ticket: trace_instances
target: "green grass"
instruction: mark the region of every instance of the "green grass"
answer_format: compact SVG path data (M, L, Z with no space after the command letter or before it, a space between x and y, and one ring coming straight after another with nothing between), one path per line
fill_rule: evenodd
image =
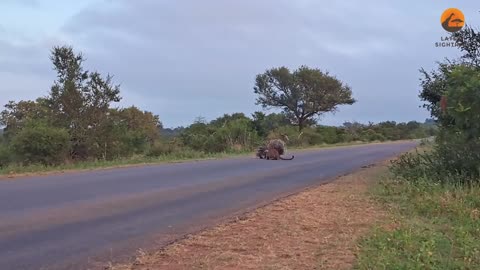
M480 187L467 187L448 185L444 186L436 185L423 181L416 183L394 180L390 177L386 177L372 188L372 196L386 207L391 215L390 226L379 226L359 243L359 251L357 263L354 269L480 269Z
M164 155L157 157L148 157L140 155L130 158L121 159L110 161L89 161L70 164L66 164L55 166L31 165L26 166L16 165L11 165L0 168L0 176L10 175L11 176L26 174L39 173L60 172L64 171L87 170L106 168L110 168L126 166L143 165L149 165L165 163L169 163L199 160L216 159L231 157L236 157L254 155L254 151L227 153L215 153L211 154L193 151L183 151ZM287 151L318 149L336 147L369 144L365 142L351 142L349 143L325 144L312 146L298 147L288 147Z

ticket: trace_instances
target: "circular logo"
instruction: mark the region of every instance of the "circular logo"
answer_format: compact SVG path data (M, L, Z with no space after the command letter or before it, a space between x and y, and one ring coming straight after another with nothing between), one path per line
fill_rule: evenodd
M441 17L441 22L442 26L446 31L451 32L456 32L462 29L465 24L465 19L464 15L459 9L455 8L447 8L443 13Z

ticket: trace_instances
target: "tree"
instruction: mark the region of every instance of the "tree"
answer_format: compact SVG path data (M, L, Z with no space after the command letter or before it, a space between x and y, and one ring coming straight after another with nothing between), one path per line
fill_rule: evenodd
M2 134L0 131L0 168L6 166L10 163L12 158L12 154L8 145L5 142L4 144Z
M451 35L454 39L456 44L459 48L464 54L463 54L462 58L465 62L477 67L480 67L480 32L475 31L472 27L466 26L460 31L452 33Z
M2 157L6 156L10 151L15 151L19 162L52 164L58 161L52 157L54 153L58 154L59 160L67 160L60 151L60 146L69 145L62 150L67 149L69 158L73 160L90 159L112 159L143 152L159 138L162 125L158 116L132 106L124 109L111 108L112 103L120 101L119 86L113 84L111 75L103 77L97 72L85 71L82 66L84 61L83 55L75 53L71 47L63 46L53 48L51 52L51 58L57 77L48 95L35 101L10 101L0 115L0 126L4 126L6 142L16 147L3 147L0 152ZM65 138L69 139L68 143L63 142ZM41 158L43 150L45 157Z
M135 106L131 106L131 107L119 110L118 109L119 118L124 122L129 130L141 131L149 142L152 142L157 139L160 135L160 131L162 128L162 124L159 119L159 116L147 111L142 111ZM112 110L113 112L117 111L117 110Z
M318 69L312 69L306 66L302 66L292 73L289 69L285 67L275 68L268 70L265 73L257 75L254 89L254 93L258 94L256 104L265 108L272 107L281 108L295 123L300 131L306 126L308 120L323 113L337 111L337 106L346 104L350 105L356 102L352 97L352 91L348 85L344 85L341 81L325 72Z
M442 113L440 107L441 96L445 93L446 89L446 83L451 72L455 67L459 65L458 61L454 61L446 59L446 62L437 62L438 66L437 70L432 71L429 73L422 68L420 71L423 77L420 84L422 89L419 95L420 99L425 102L423 107L430 111L431 116L435 119L441 119Z
M437 144L435 148L436 152L441 160L442 168L454 174L461 174L461 181L468 181L472 179L477 182L480 175L480 171L478 165L480 158L480 108L478 105L480 102L480 70L472 66L461 65L453 69L446 83L446 90L444 94L447 98L448 102L448 106L441 119L449 119L449 122L441 121L441 126L436 140Z
M410 121L406 124L407 126L408 131L412 131L416 129L419 129L421 127L421 123L420 123L416 121Z
M206 150L206 142L209 138L215 132L214 128L210 127L203 118L201 119L197 119L194 123L187 127L183 130L179 137L184 144L194 150L201 151Z
M216 130L213 137L215 140L214 144L220 144L224 145L226 149L235 150L239 150L251 147L256 139L257 134L253 127L251 119L244 117L246 118L238 118L231 121L227 122L221 127Z
M288 118L284 113L276 114L278 113L273 113L266 115L262 112L257 111L252 115L253 119L252 123L254 128L257 132L259 136L264 137L268 135L268 133L279 128L279 127L286 126L291 124L291 122Z
M84 158L88 157L92 139L96 137L101 129L101 123L104 123L111 103L120 101L119 91L119 85L112 85L112 76L108 75L105 79L97 72L93 72L85 71L82 66L84 59L82 54L76 54L71 47L65 46L53 48L51 58L54 68L57 73L57 79L51 89L49 97L46 98L46 104L53 113L55 125L69 130L72 146L72 150L71 154L72 158Z
M184 130L185 128L182 126L174 128L162 128L160 132L161 137L166 140L173 139L174 139L180 135Z
M47 120L49 115L48 109L43 104L44 99L37 99L37 101L21 101L17 102L11 101L5 105L5 109L0 113L0 125L4 126L5 137L9 139L15 135L19 131L20 131L26 122L32 120L38 121L39 120Z
M420 99L426 103L422 106L429 110L433 118L439 120L444 125L453 124L453 120L447 116L442 114L440 107L440 101L447 91L446 87L452 72L457 66L470 66L477 69L480 69L480 33L476 31L472 28L467 26L460 31L451 34L451 36L463 54L460 59L451 60L446 58L444 62L437 62L438 65L437 70L434 70L429 73L422 68L420 71L423 76L424 77L420 79L422 88L419 95Z
M347 141L352 141L359 140L360 138L360 136L361 130L365 128L365 125L357 122L350 123L352 122L344 122L342 128L347 136Z
M220 127L224 126L229 122L234 121L239 119L246 120L251 120L247 117L246 117L244 113L234 113L230 115L228 114L224 114L223 116L219 117L216 119L211 121L210 124L211 125L215 127Z
M420 98L425 101L425 105L440 126L436 135L436 143L433 153L435 161L432 166L442 173L440 180L443 181L445 176L451 179L465 183L478 180L480 173L478 165L480 158L480 126L479 122L480 82L480 33L467 26L462 30L451 35L463 54L460 59L450 60L440 63L437 69L428 74L423 69L422 87Z
M445 94L448 98L449 104L445 113L453 119L455 124L450 127L457 132L462 132L466 134L468 138L476 139L480 138L480 106L477 105L480 104L480 70L466 66L457 66L452 72L450 79L447 83L447 90Z
M318 126L315 128L315 132L319 135L321 140L323 143L332 144L344 141L344 137L341 129L333 126Z

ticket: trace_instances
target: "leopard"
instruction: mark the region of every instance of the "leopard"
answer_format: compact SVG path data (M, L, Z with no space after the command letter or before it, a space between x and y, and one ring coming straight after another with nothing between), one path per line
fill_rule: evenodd
M289 158L283 158L275 148L270 148L266 150L266 159L269 160L292 160L294 159L294 155L293 155Z

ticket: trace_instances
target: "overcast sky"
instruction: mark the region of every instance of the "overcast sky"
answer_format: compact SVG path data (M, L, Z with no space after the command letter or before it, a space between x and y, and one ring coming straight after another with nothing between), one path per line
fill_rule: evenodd
M49 58L51 46L68 44L85 54L87 68L114 75L115 82L121 84L122 106L134 105L159 115L164 126L171 127L190 124L198 115L210 120L227 113L243 112L248 115L262 108L256 105L253 90L255 76L269 68L283 66L295 69L304 64L326 70L351 86L357 103L352 106L341 107L339 112L322 117L321 124L339 125L346 121L375 122L387 120L404 121L414 120L423 121L430 115L419 107L419 68L433 69L435 61L459 55L455 48L436 48L434 44L447 34L440 25L440 15L446 8L455 7L463 11L468 25L480 26L480 2L471 0L457 1L388 1L249 0L234 1L220 0L127 0L0 0L0 105L10 100L32 99L46 95L55 78Z

